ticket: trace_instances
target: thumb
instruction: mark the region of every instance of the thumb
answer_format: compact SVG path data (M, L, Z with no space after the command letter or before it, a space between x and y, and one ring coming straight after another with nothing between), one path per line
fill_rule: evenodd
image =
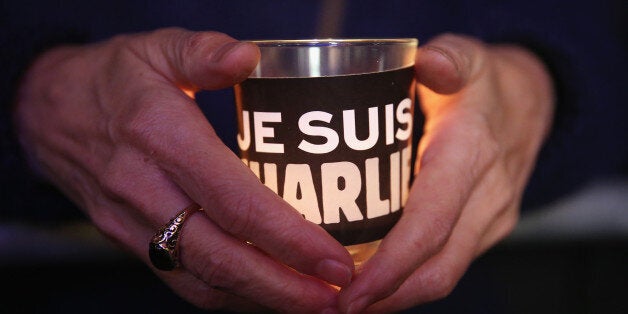
M415 66L416 74L418 82L435 92L439 94L452 94L461 90L472 78L476 76L482 67L481 64L484 59L484 53L483 44L477 40L466 36L451 34L443 34L431 40L425 45L419 48L416 59Z
M181 88L196 91L201 89L212 90L229 87L247 78L259 61L260 55L258 47L252 43L242 42L222 33L216 32L194 32L178 28L167 28L156 31L145 37L146 41L140 46L151 66L171 80Z

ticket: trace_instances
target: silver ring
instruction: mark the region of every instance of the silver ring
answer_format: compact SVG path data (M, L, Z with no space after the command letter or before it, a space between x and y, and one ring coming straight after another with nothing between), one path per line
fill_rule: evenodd
M198 204L192 204L181 211L154 235L149 245L149 255L152 265L159 270L167 271L171 271L179 266L179 253L178 244L182 227L187 217L191 214L199 210L202 210Z

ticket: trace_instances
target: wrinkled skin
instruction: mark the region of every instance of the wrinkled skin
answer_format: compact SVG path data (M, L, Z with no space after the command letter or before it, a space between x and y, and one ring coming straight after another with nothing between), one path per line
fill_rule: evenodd
M419 48L416 70L423 113L427 116L424 136L420 143L415 180L402 219L383 241L379 252L357 272L347 251L318 226L307 221L279 197L264 186L220 140L192 98L196 91L229 87L246 78L259 59L258 47L215 32L193 32L172 28L142 34L124 35L91 45L58 47L40 56L27 73L19 91L15 114L20 138L33 165L80 206L102 233L149 265L147 246L154 232L180 210L195 201L205 209L188 218L180 243L182 267L172 272L153 271L179 295L201 308L249 311L271 310L280 312L393 311L441 298L451 291L472 260L503 238L516 224L522 192L552 119L552 92L550 79L539 61L525 50L511 46L490 46L462 36L444 35Z
M379 251L360 270L349 287L341 292L340 308L351 313L361 312L365 309L379 313L398 310L442 298L448 295L474 259L507 235L516 225L523 190L533 167L540 147L549 130L553 111L553 93L551 81L545 69L535 56L516 46L489 46L470 38L447 34L434 39L419 50L416 66L419 94L426 121L416 164L416 176L401 220L382 242Z

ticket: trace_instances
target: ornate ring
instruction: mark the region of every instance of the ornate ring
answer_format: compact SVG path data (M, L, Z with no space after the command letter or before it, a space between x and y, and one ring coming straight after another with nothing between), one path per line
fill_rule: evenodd
M183 224L189 215L199 210L202 210L198 204L192 204L184 209L180 212L157 232L153 237L149 245L149 256L152 263L155 268L166 271L172 270L179 266L178 242Z

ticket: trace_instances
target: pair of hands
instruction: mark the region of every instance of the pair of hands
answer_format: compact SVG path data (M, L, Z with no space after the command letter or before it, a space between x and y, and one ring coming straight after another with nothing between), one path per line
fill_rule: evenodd
M321 228L303 219L294 209L260 183L250 170L222 143L194 101L195 91L225 88L245 79L259 60L259 49L216 32L195 33L179 29L164 29L149 33L119 36L105 42L84 46L55 48L41 56L29 70L21 86L15 113L21 141L34 164L86 212L99 230L149 265L147 246L155 231L183 208L195 201L206 210L187 219L180 244L182 268L169 272L154 272L185 300L205 309L225 308L246 311L267 308L285 312L391 312L447 296L473 260L509 233L517 222L521 195L551 121L553 100L550 78L538 59L521 48L510 46L491 46L463 36L441 35L418 49L416 68L421 108L426 117L425 132L420 144L415 179L401 220L382 242L379 251L356 272L348 252ZM340 292L328 283L341 287Z

